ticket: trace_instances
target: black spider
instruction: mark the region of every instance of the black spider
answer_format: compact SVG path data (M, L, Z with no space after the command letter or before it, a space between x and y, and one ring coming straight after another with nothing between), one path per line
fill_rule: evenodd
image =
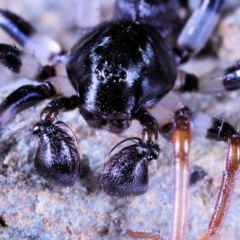
M53 99L42 111L39 122L34 126L34 132L40 139L35 158L35 166L38 173L48 181L63 186L72 186L79 177L80 159L75 140L68 132L64 123L56 121L59 112L72 110L78 108L80 113L89 125L94 128L104 128L114 133L121 133L131 125L132 120L137 120L142 126L142 138L133 137L119 143L116 147L127 141L134 143L113 154L111 150L104 164L101 179L101 185L107 194L115 196L130 196L146 193L148 186L148 162L158 158L160 148L157 140L159 133L173 143L175 164L175 194L172 239L184 239L186 234L187 204L186 199L189 180L188 159L192 133L218 141L228 142L229 150L226 160L226 167L218 199L206 238L216 235L227 212L232 190L238 171L240 140L238 131L226 122L199 112L193 112L181 99L175 91L195 91L209 94L239 89L240 65L227 68L221 77L209 81L212 72L200 79L195 75L179 71L177 67L199 52L211 35L217 23L223 0L203 0L182 31L174 48L169 47L165 40L176 30L176 23L180 22L179 8L187 8L186 1L131 0L118 0L116 4L115 19L101 24L86 32L83 36L67 54L63 54L57 43L36 31L32 25L13 13L5 10L0 10L0 26L27 50L34 50L34 56L20 50L15 46L0 43L0 58L1 64L17 74L39 82L39 85L25 85L10 94L0 105L0 126L4 125L18 113L47 99ZM129 231L131 237L145 237L163 239L156 234ZM42 66L35 56L42 61L48 60L53 64ZM60 71L66 65L65 74Z

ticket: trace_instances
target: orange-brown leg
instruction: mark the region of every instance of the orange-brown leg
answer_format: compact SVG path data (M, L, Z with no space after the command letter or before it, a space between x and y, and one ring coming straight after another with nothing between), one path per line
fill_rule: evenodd
M141 232L128 230L127 233L130 237L134 238L143 239L159 240L164 240L158 233L150 232Z
M223 173L222 180L217 200L212 217L209 224L207 233L200 240L207 240L212 238L210 237L216 236L220 231L228 211L232 195L237 177L240 170L240 135L236 135L231 137L228 141L228 151L225 163L225 169Z
M172 223L171 240L184 240L186 236L187 230L188 203L188 197L189 175L189 154L191 138L190 122L189 117L180 114L176 116L175 123L175 128L172 139L174 154L174 161L175 169L174 173L175 177L174 198L174 206ZM130 231L129 229L128 233L131 237L136 238L145 239L160 240L164 239L157 233L150 232L146 232Z
M184 240L186 236L187 231L188 209L188 199L189 177L189 154L191 139L190 121L188 117L182 115L178 115L175 121L175 129L172 140L174 153L174 165L175 169L174 174L175 179L174 194L174 203L172 225L171 240Z
M156 119L162 119L159 124L160 133L168 140L172 140L174 152L175 165L175 183L174 208L172 226L171 240L184 240L186 236L187 224L187 216L188 200L187 195L189 178L188 165L189 148L191 140L191 136L190 123L192 126L192 134L203 137L217 141L223 141L228 143L228 153L226 159L226 164L220 189L214 212L209 225L208 232L200 240L207 240L216 235L220 230L228 210L237 175L240 170L240 135L235 129L235 128L223 120L211 117L203 113L194 113L188 108L184 104L178 96L172 93L170 94L161 101L161 104L151 111L151 113ZM135 238L159 240L163 240L159 233L143 232L138 232L128 231L129 235ZM175 116L175 119L168 116L164 119L161 118L162 108L172 111L171 116Z

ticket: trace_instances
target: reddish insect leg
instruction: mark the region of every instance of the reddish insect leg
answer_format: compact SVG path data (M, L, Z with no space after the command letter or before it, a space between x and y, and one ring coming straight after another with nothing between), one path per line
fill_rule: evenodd
M160 133L168 140L173 139L174 151L175 158L177 161L176 150L181 148L181 146L189 147L189 143L184 144L184 139L190 141L190 131L188 137L186 136L181 140L179 131L180 129L179 121L183 116L187 117L193 126L192 133L197 136L204 137L217 141L223 141L228 143L229 148L226 160L226 164L222 182L218 198L212 218L210 222L208 232L203 236L202 240L206 240L217 234L220 230L228 210L236 178L239 171L240 159L240 135L231 125L223 120L211 117L206 114L199 112L194 113L189 109L186 106L178 95L173 93L170 93L156 106L149 111L156 119L160 119L159 125ZM172 236L171 239L185 239L184 231L186 231L187 207L187 198L184 200L187 189L178 190L182 187L177 185L180 180L184 185L184 174L179 172L175 171L176 181L175 197ZM165 120L161 117L164 107L165 108L165 112L171 115L164 115ZM181 151L178 151L179 158L184 160L184 155L181 155ZM187 158L187 147L184 153ZM182 198L182 203L178 200ZM172 118L175 114L175 120ZM188 163L185 161L186 167ZM179 215L178 211L182 213ZM182 119L182 125L184 122ZM180 209L184 207L186 209Z
M174 197L174 206L173 213L172 226L171 239L176 240L185 239L187 231L188 202L189 173L189 154L191 139L190 121L187 116L182 115L178 115L175 121L175 129L172 140L174 152L174 163L175 169L174 174L175 178Z
M240 135L235 135L230 138L228 142L229 147L225 163L225 169L223 173L222 180L219 192L218 197L214 210L213 214L210 221L207 233L200 239L205 240L211 239L211 237L217 235L220 230L227 214L229 207L236 180L240 169Z
M191 139L191 135L190 122L188 112L178 112L175 119L174 124L174 132L172 138L173 147L174 151L175 177L175 182L174 205L174 210L173 214L171 240L176 240L185 239L187 231L188 202L189 171L189 154ZM164 240L158 233L144 232L138 232L128 231L129 235L134 238L150 239L155 240ZM157 106L160 108L161 106Z
M189 176L189 154L191 139L191 129L190 118L191 114L190 110L186 107L184 105L180 98L175 94L170 94L166 102L163 98L160 104L150 111L154 116L157 115L157 119L161 119L161 122L159 122L159 128L162 135L169 140L172 139L173 148L174 152L174 164L175 168L174 175L175 180L174 195L174 203L172 223L171 240L176 240L185 239L187 231L188 209L188 198ZM160 117L161 114L164 107L172 112L175 116L175 120L168 115L164 115L166 119L162 119Z
M213 118L205 114L201 113L192 113L191 110L184 106L184 104L178 96L172 93L164 99L161 104L174 112L175 112L176 119L178 118L178 114L180 113L186 116L189 115L190 120L193 125L193 134L215 140L216 141L223 141L228 143L228 153L226 159L225 170L223 174L222 181L218 197L212 217L209 224L208 231L203 237L202 240L207 240L216 235L220 230L227 214L231 199L232 194L237 176L240 169L240 136L238 132L229 124L221 119ZM180 231L184 231L184 224L179 230L173 229L178 227L176 222L174 222L177 215L174 209L173 226L172 239L185 239L179 235L173 235ZM169 137L165 133L165 129L170 133L173 126L172 122L164 126L160 126L160 130L164 137ZM173 134L173 143L176 147L174 137L176 135L178 126L177 125L177 120L175 120L175 130ZM182 207L184 202L179 204L178 200L175 195L175 202L174 208L177 206ZM182 210L182 218L185 219L187 211L183 212ZM178 189L176 189L174 194L177 194ZM176 174L176 178L181 177ZM187 203L187 197L186 200Z

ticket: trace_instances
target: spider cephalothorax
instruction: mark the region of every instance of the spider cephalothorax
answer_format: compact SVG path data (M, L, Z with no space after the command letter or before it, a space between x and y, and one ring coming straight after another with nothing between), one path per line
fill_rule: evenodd
M109 129L115 131L124 129L128 126L127 122L137 117L139 110L153 105L158 101L173 87L176 77L176 67L171 52L163 40L155 30L146 26L131 21L122 20L113 22L106 22L94 29L89 33L74 47L69 56L67 64L67 72L71 82L75 89L79 93L80 103L80 111L86 120L92 125L101 126L109 124ZM158 76L162 76L160 82Z

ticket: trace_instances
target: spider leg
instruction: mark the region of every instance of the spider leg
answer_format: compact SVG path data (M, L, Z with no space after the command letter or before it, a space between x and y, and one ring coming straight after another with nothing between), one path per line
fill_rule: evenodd
M42 101L56 96L56 92L53 86L50 82L47 82L36 86L32 85L26 85L19 88L12 93L8 96L5 99L0 105L0 126L2 126L8 122L10 120L17 114L22 111L35 105Z
M41 81L50 77L55 76L57 75L57 71L56 67L52 66L48 66L48 65L43 67L39 61L32 55L22 51L15 46L13 45L4 44L0 44L0 64L8 70L23 77L28 79L37 81Z
M177 114L175 121L175 127L172 139L174 154L174 172L175 177L174 196L173 217L172 222L172 226L171 239L175 240L176 239L185 239L187 233L188 209L188 198L189 176L189 157L191 138L191 130L190 121L189 117L181 114Z
M44 35L40 33L29 23L20 17L13 13L9 11L5 10L0 10L0 27L2 28L28 52L28 53L33 54L42 62L46 62L53 56L60 53L61 49L58 43Z
M34 134L38 135L40 141L36 153L34 163L36 169L40 176L44 177L48 181L52 183L64 186L70 186L74 184L76 180L79 175L79 165L80 161L78 149L75 144L76 140L69 135L62 126L68 127L62 122L54 123L60 111L69 111L74 109L79 106L78 96L73 96L69 98L63 97L55 99L48 104L43 110L41 114L41 121L37 123L34 127Z
M220 119L208 115L201 112L192 112L184 103L178 94L171 92L166 96L155 106L151 109L149 109L150 114L156 119L161 119L158 122L159 131L161 135L173 144L175 168L174 207L172 222L171 240L176 240L185 239L187 228L188 197L189 175L188 161L189 153L189 148L191 140L191 135L195 135L218 141L223 141L227 143L229 148L226 159L225 168L217 202L209 226L208 231L203 238L205 240L217 234L220 230L228 211L234 186L238 172L239 172L240 134L228 123ZM156 233L146 232L141 232L129 231L129 236L136 238L147 238L151 239L162 240L163 238Z
M223 141L228 143L228 151L225 163L225 168L219 193L215 208L209 226L207 234L203 238L204 240L216 235L220 230L228 211L234 186L239 169L240 134L228 123L220 119L214 118L200 112L198 113L194 113L183 103L178 95L173 93L171 93L160 103L165 107L172 110L175 115L176 119L183 116L188 118L192 125L192 134L196 135L217 141ZM172 132L172 136L174 149L176 148L180 149L181 138L175 142L175 136L178 132L178 125L175 119L174 124L170 123L164 126L159 126L161 132L165 137L170 135L165 135L167 130L168 132ZM185 239L179 235L184 229L182 226L175 230L176 224L175 219L181 222L185 217L183 212L182 215L178 215L178 211L174 209L172 227L172 239ZM176 204L176 209L182 208L179 206L185 206L178 203L176 197L179 191L181 192L185 190L184 186L177 186L175 182L175 187L179 187L175 191L175 197L174 204ZM178 179L178 173L183 174L179 171L175 171L175 179ZM187 135L184 140L188 142L189 137ZM187 143L183 146L190 146ZM184 160L184 155L180 158ZM184 184L183 180L180 181ZM184 175L188 177L188 174Z
M176 62L180 64L188 61L189 57L197 54L204 46L210 37L214 30L219 20L222 5L224 1L222 0L203 0L198 7L194 11L188 20L181 32L178 38L177 43L178 47L173 50L176 54Z
M226 68L228 69L217 70L207 73L200 77L195 76L197 75L187 73L183 71L179 71L176 82L174 88L175 90L184 91L193 91L198 92L204 94L213 94L222 93L228 91L232 91L236 90L240 88L240 65L237 63L236 65Z
M187 227L188 197L189 175L189 157L191 138L191 122L189 118L189 112L186 108L187 111L181 112L180 111L176 112L175 117L171 119L172 128L173 128L172 140L174 152L175 181L174 202L174 206L172 223L171 240L176 240L185 239L187 231ZM158 233L128 231L129 235L134 238L147 238L155 240L161 240L163 239ZM158 103L157 109L149 110L153 116L157 111L161 116L165 115L162 111L165 107ZM169 120L169 117L162 117L161 122L164 126L167 119ZM160 129L161 131L161 127L159 124Z
M4 44L0 44L0 63L5 67L11 71L19 75L38 82L42 82L38 85L27 85L23 86L16 90L12 93L4 100L0 106L0 127L7 122L13 117L20 112L26 109L35 105L44 100L58 96L71 96L76 94L76 92L70 84L65 70L63 73L61 70L62 65L60 63L53 66L45 65L47 66L42 66L38 60L34 56L19 50L17 47L10 45Z
M236 134L229 138L228 143L228 152L225 161L225 168L223 172L222 179L219 191L218 196L214 209L214 211L209 224L207 233L200 239L202 240L207 240L212 238L210 237L217 235L220 231L227 214L230 205L231 199L237 178L237 176L240 170L240 135Z
M18 113L39 103L40 102L50 98L54 98L57 96L64 96L69 97L76 94L76 92L70 84L67 76L54 76L56 71L52 71L55 67L47 66L39 69L40 65L34 57L27 54L21 52L16 48L12 46L8 45L0 45L0 56L1 54L1 46L2 48L2 57L1 59L2 63L14 72L19 73L17 74L38 80L43 83L36 85L26 85L19 88L6 97L4 101L0 105L0 126L2 126L6 123ZM28 64L30 64L30 67L24 67Z

